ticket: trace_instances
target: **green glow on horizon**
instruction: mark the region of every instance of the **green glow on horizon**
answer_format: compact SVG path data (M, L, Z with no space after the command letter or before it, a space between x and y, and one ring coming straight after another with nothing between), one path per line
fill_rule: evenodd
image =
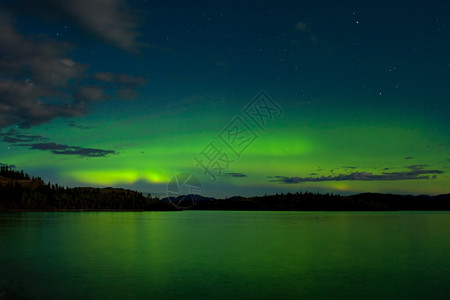
M27 165L31 171L50 167L60 179L73 185L130 186L139 182L151 184L167 184L174 175L183 172L193 172L203 181L208 182L201 168L196 167L194 159L211 140L233 160L226 172L247 174L243 178L218 178L231 186L250 187L265 186L293 191L300 190L329 190L337 192L377 192L428 193L435 194L448 192L449 177L446 173L438 174L436 179L423 180L373 181L339 181L307 182L296 184L283 184L269 181L271 176L302 177L331 176L356 172L370 172L381 175L386 167L391 168L390 172L405 172L408 165L421 164L427 165L427 169L442 169L442 161L447 160L445 147L437 146L443 142L442 132L434 131L423 124L412 125L409 120L387 122L381 119L363 124L348 121L335 127L330 120L308 120L303 117L297 120L288 114L284 119L275 120L263 132L257 128L253 128L259 137L238 157L218 138L218 134L233 116L228 114L218 116L209 126L202 121L194 126L197 130L183 126L192 116L179 117L175 115L170 117L160 117L150 120L140 116L137 122L124 126L114 118L85 122L93 128L86 131L68 127L61 121L30 129L31 134L40 134L58 142L76 146L113 150L117 153L106 157L81 158L77 156L55 155L45 151L33 150L11 145L12 150L6 151L3 160L13 162L20 167ZM168 124L155 131L155 124ZM200 113L194 113L195 120L200 120ZM412 160L405 160L405 156L414 156Z

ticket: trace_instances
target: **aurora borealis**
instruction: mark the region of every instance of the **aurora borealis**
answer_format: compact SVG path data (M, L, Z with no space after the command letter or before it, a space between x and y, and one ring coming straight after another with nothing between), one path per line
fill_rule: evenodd
M68 186L116 186L164 196L166 185L174 175L183 172L195 174L201 181L204 195L217 197L303 191L340 193L377 192L408 194L440 194L449 192L450 147L450 5L448 1L313 1L236 1L216 2L88 0L72 1L21 1L0 2L0 162L13 165L45 180ZM222 170L210 165L215 180L196 162L211 142L220 152ZM233 151L224 140L224 136L241 145L242 151ZM244 109L255 100L260 113L246 114ZM262 90L268 95L267 106L256 98ZM231 123L237 118L243 122L244 127ZM232 131L251 135L230 136ZM266 121L262 127L257 124L258 119Z

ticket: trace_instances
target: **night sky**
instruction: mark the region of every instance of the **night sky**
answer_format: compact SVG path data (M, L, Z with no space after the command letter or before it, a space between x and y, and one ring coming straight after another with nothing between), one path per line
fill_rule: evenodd
M163 196L172 177L183 172L194 174L201 182L203 195L218 197L304 191L349 194L361 192L384 192L406 194L438 194L450 192L450 1L197 1L190 3L183 1L57 0L29 1L0 1L0 162L64 186L124 187Z

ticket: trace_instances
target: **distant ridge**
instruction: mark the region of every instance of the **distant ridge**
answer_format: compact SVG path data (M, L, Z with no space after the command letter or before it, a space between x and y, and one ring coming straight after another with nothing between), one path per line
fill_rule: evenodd
M235 196L225 199L219 199L197 195L181 195L175 198L164 198L160 200L164 201L176 203L184 198L195 198L196 205L189 208L193 210L254 210L287 211L374 211L425 210L450 211L450 194L443 194L434 196L424 195L415 196L411 195L404 195L373 193L362 193L349 196L344 196L329 194L307 193L292 193L253 197L247 197Z
M17 171L3 164L0 170L0 211L53 211L76 210L150 210L165 211L182 210L183 206L175 205L185 198L193 200L193 204L186 208L193 210L239 210L272 211L392 211L405 210L450 211L450 194L443 194L434 196L424 195L419 196L372 193L363 193L347 196L332 194L308 193L291 193L252 197L235 196L225 199L219 199L197 195L180 195L176 197L167 197L162 199L154 198L150 195L146 196L139 192L125 189L108 187L104 188L81 187L71 188L62 187L55 184L45 183L40 177L31 177L22 171Z
M297 211L387 211L410 210L423 210L450 211L450 194L443 194L434 196L422 195L418 196L374 193L364 193L347 196L343 196L331 194L307 193L291 193L254 197L244 197L236 196L226 199L199 198L198 204L191 209L197 210L244 210Z

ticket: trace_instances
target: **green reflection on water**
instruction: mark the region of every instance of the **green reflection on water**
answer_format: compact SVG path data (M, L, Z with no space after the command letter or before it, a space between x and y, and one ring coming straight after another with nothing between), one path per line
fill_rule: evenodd
M181 212L114 212L6 213L0 214L0 286L6 287L12 294L31 299L62 298L66 299L95 298L121 299L125 298L182 299L298 299L369 298L408 299L439 298L450 295L449 279L450 213L416 212L233 212L186 211Z

